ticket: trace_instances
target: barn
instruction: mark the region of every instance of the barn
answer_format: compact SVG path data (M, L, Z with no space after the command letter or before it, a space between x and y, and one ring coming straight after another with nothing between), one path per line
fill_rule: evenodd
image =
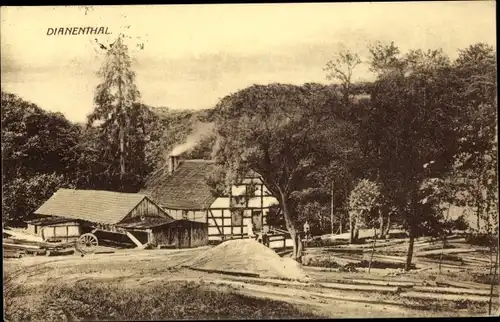
M119 239L126 237L138 247L142 247L148 244L156 246L189 247L201 246L208 243L205 232L208 228L196 222L178 222L148 197L141 194L94 190L60 189L34 213L40 217L27 223L28 230L35 234L40 234L45 240L49 238L62 238L69 239L76 238L82 234L102 232L114 235ZM163 244L170 241L169 245Z
M212 241L220 241L228 239L243 238L248 237L247 226L249 220L253 222L258 231L266 227L272 229L268 222L269 215L277 209L278 202L271 194L261 179L257 174L249 174L239 184L231 186L228 195L216 196L207 181L214 168L213 160L180 160L178 156L170 156L167 166L159 169L149 177L145 187L141 192L151 197L172 217L176 219L185 219L208 224L208 239ZM281 234L278 239L282 240L280 245L289 244L285 239L284 234Z

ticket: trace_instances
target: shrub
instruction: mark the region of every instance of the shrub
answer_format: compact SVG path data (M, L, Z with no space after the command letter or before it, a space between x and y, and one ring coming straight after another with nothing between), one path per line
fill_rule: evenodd
M466 243L479 246L486 246L490 247L496 245L497 241L495 237L489 234L483 233L473 232L466 235Z

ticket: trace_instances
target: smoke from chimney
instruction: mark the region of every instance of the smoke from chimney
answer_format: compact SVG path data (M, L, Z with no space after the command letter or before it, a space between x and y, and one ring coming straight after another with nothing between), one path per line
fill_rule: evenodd
M169 159L168 166L168 171L171 176L177 167L179 162L178 158L180 158L177 156L171 155L167 158Z
M205 123L199 122L194 126L193 131L189 134L184 143L176 146L171 151L170 155L174 156L178 156L182 154L190 151L200 144L200 142L207 137L213 132L214 127L214 123Z

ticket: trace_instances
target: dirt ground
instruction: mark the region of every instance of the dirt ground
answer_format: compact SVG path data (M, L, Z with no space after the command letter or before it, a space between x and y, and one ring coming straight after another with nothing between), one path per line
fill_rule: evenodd
M201 272L183 268L182 264L186 263L205 251L207 247L183 250L137 250L133 249L117 250L113 253L87 255L83 257L76 255L52 257L40 256L17 259L4 259L4 289L16 285L32 286L33 291L51 283L65 283L69 285L86 280L119 283L127 287L134 288L161 281L190 281L207 285L220 291L235 293L255 298L283 301L294 305L305 310L312 310L320 316L333 318L338 317L346 318L355 317L398 317L460 316L483 315L487 313L487 304L480 304L461 306L451 302L438 303L434 300L420 300L401 298L398 293L390 293L358 290L328 289L319 286L314 282L323 283L334 282L344 278L371 278L388 274L387 270L372 269L370 274L362 270L355 272L342 272L320 268L302 267L313 281L307 284L296 284L256 278L251 278ZM421 278L417 275L412 277L404 276L389 277L391 281L405 281Z

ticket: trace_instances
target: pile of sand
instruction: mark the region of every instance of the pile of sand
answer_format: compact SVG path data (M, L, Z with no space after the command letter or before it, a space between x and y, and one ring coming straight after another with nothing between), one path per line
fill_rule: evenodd
M276 252L254 240L248 239L226 241L215 247L204 252L189 262L183 265L194 269L226 273L250 275L254 275L260 277L276 278L298 280L308 280L307 276L296 261L290 258L282 258Z

